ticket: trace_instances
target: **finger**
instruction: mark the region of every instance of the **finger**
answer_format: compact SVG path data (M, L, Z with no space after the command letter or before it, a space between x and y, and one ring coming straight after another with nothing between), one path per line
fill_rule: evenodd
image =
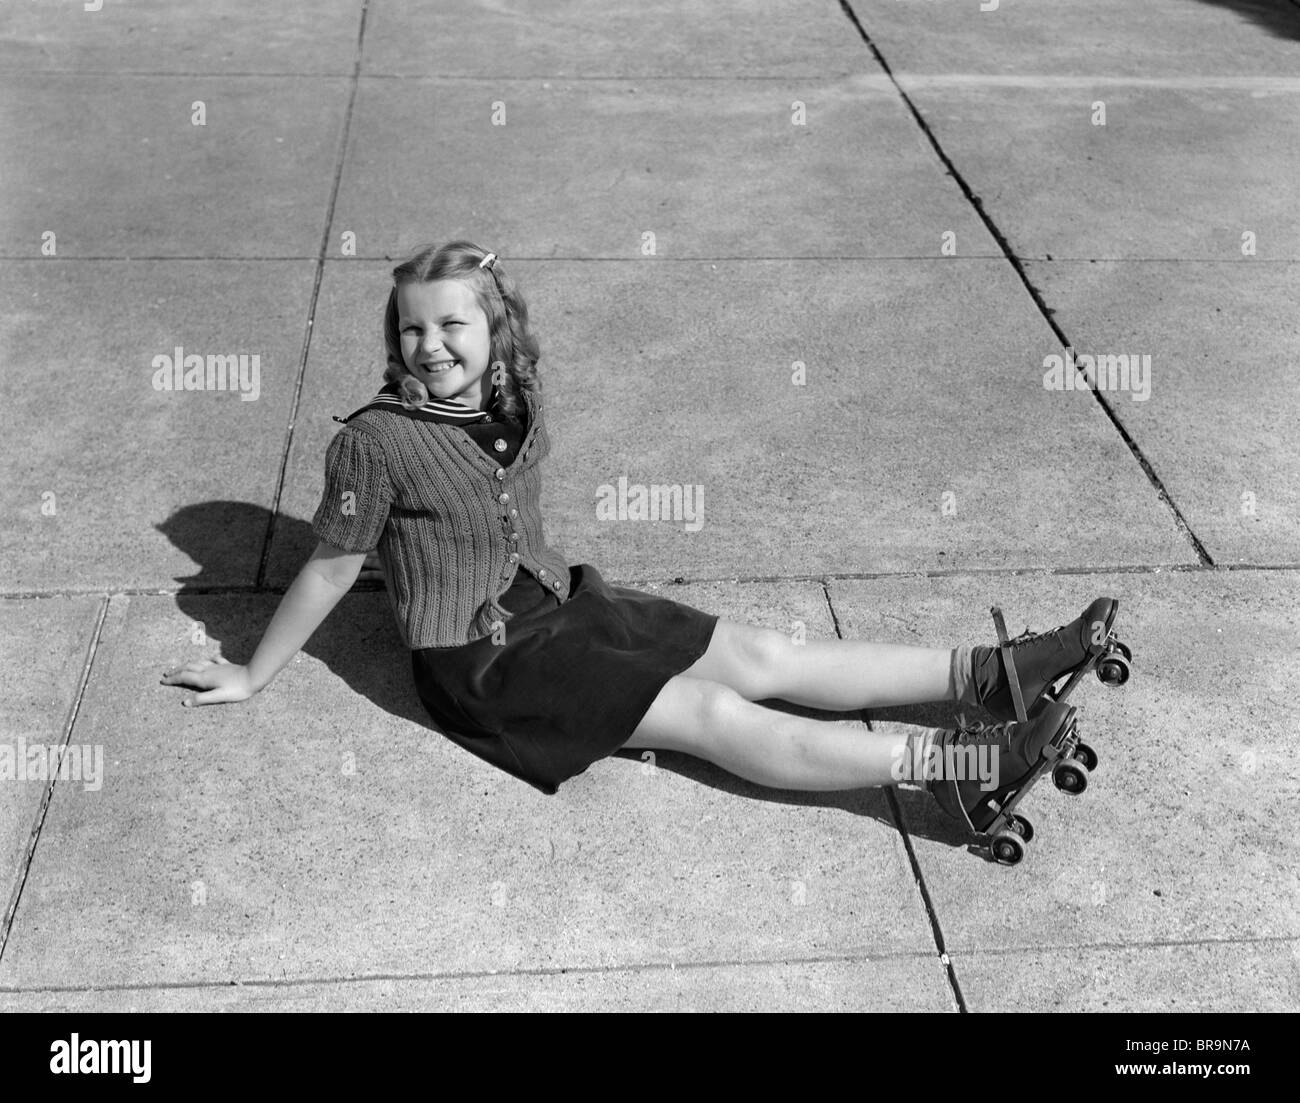
M229 687L223 686L192 695L181 701L184 707L196 707L229 702L237 699Z
M167 685L189 685L196 674L188 672L182 670L168 673L161 678L161 683Z
M224 674L218 665L214 662L209 664L203 669L178 676L177 683L194 688L207 690L221 687L225 682Z
M195 660L184 665L165 672L163 676L164 680L177 678L184 674L191 674L198 673L212 666L213 660Z

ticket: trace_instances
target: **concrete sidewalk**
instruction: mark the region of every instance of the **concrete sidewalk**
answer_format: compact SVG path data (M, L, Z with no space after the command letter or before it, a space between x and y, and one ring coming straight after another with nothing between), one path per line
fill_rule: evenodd
M18 1009L387 1009L1300 1010L1300 848L1295 839L1300 550L1300 313L1300 4L1217 0L932 2L403 4L388 0L7 6L0 15L0 354L5 458L0 613L6 708L0 725L0 1007ZM358 588L271 688L244 705L187 711L157 677L175 663L218 652L245 660L308 551L327 441L380 378L380 316L393 259L415 244L464 236L500 254L525 290L539 336L553 446L546 491L549 538L572 562L727 617L805 633L944 646L992 638L989 605L1002 604L1013 632L1062 624L1098 593L1116 594L1135 673L1119 692L1090 681L1074 698L1102 764L1077 800L1042 784L1024 802L1037 833L1019 867L995 866L914 790L814 795L765 791L680 755L610 758L547 798L468 755L426 727L384 593ZM597 487L619 482L702 486L704 525L596 520ZM192 354L246 357L241 389L157 390L159 364ZM103 766L92 780L4 777L4 754L67 743ZM1128 358L1104 390L1046 388L1046 360L1074 355ZM944 723L952 714L923 707L890 717Z

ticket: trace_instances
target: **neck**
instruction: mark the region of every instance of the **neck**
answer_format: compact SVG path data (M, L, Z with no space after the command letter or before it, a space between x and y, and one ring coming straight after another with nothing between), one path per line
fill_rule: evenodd
M477 382L473 392L460 397L459 401L472 408L481 411L485 411L490 407L492 394L491 377L485 372Z

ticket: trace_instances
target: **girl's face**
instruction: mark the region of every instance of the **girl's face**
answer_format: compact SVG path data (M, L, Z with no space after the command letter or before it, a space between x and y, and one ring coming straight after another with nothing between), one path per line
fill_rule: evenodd
M487 409L491 395L491 376L488 372L490 348L488 320L470 287L460 280L449 279L423 283L403 283L395 290L402 355L407 369L427 387L432 397L457 400L475 409Z

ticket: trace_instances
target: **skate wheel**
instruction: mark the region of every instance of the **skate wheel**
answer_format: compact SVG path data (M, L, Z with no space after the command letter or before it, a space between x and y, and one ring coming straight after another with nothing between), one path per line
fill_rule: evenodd
M1088 782L1087 772L1082 766L1073 761L1067 760L1058 763L1053 770L1053 780L1056 787L1062 791L1072 795L1077 795L1086 789Z
M1023 858L1025 853L1025 844L1020 836L1009 831L1004 831L999 833L992 839L991 850L996 861L1001 864L1010 865L1018 864Z
M1080 763L1086 770L1091 771L1096 770L1099 760L1097 754L1088 744L1080 742L1076 747L1073 754L1074 759Z
M1128 659L1119 653L1110 655L1098 663L1097 670L1097 676L1100 681L1110 686L1121 686L1129 680L1131 668Z
M1034 835L1034 829L1031 822L1025 817L1018 814L1011 814L1009 821L1010 830L1019 835L1025 843L1031 841Z

